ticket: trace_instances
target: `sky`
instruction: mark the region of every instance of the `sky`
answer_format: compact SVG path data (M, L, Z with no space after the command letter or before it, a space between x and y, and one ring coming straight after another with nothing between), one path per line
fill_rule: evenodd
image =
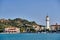
M46 16L48 15L50 18L50 24L55 24L56 23L60 24L60 0L0 0L0 19L3 18L7 19L11 18L9 19L20 18L25 19L31 21L35 21L37 24L44 25L46 24Z

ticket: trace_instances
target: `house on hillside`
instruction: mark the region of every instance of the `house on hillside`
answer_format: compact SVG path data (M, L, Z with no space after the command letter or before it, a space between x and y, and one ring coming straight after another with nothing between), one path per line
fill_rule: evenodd
M39 31L40 30L40 26L38 25L33 25L33 29L36 29L34 30Z
M33 25L33 27L37 32L41 32L45 31L45 26L41 25Z

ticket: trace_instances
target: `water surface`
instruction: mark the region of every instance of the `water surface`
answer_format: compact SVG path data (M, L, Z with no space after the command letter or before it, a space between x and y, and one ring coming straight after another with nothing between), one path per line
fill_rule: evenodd
M60 40L60 34L56 33L45 33L47 34L41 33L22 33L20 34L0 34L0 40Z

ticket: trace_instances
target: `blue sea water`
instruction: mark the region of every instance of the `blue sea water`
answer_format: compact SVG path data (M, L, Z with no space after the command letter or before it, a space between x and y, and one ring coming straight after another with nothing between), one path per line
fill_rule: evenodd
M41 33L21 33L19 34L0 34L0 40L60 40L60 34L56 33L45 33L47 34Z

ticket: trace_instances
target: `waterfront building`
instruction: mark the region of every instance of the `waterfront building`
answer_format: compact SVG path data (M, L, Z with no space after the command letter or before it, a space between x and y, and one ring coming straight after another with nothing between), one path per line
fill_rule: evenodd
M44 25L40 25L40 30L45 30L45 26Z
M12 26L5 28L4 32L7 33L20 33L20 29L16 27L10 27Z
M60 25L58 25L57 23L53 25L51 25L51 30L56 30L54 31L60 30Z

